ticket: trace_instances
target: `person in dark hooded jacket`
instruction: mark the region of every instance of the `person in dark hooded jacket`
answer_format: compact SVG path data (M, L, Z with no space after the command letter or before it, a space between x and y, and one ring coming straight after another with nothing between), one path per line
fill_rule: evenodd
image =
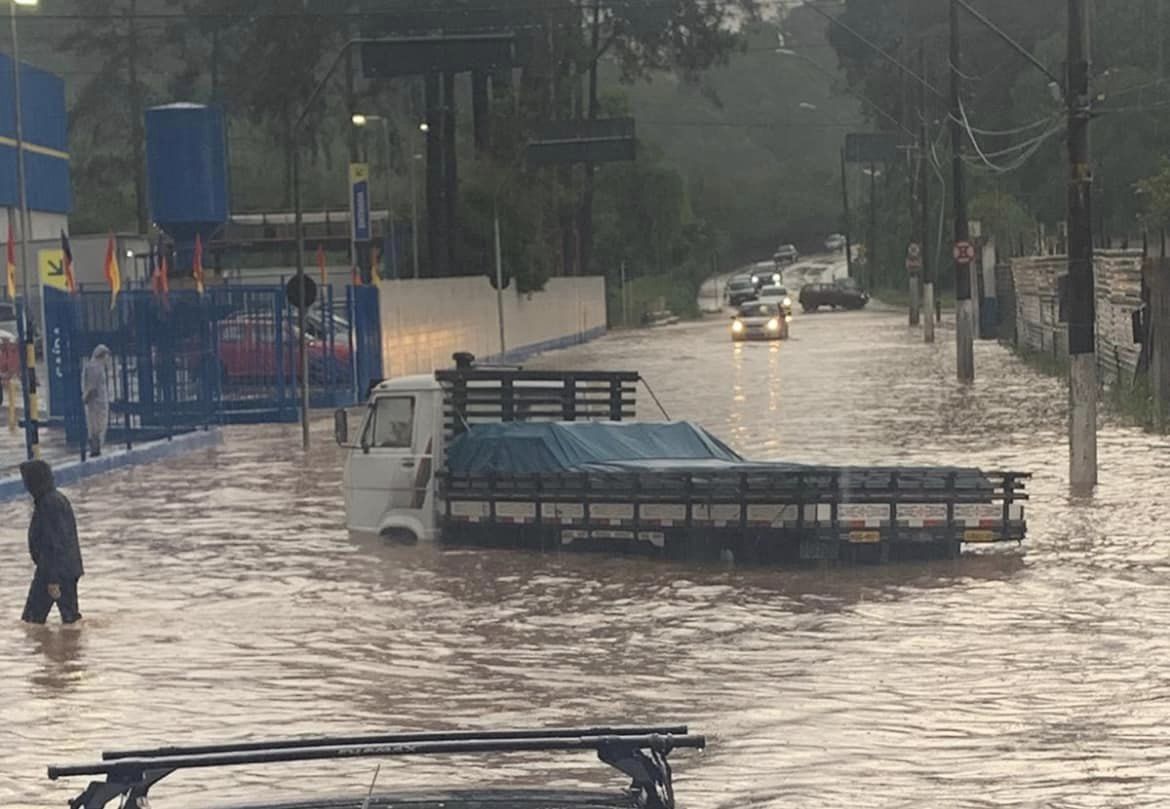
M51 469L45 461L33 460L22 464L20 470L25 487L34 500L34 512L29 526L28 539L29 552L36 567L22 617L22 621L38 624L45 623L53 604L57 604L63 623L72 624L80 620L77 583L84 573L75 518L71 504L67 497L57 490Z

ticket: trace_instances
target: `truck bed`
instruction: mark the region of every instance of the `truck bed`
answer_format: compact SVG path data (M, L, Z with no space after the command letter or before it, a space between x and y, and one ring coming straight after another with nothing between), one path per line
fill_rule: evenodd
M840 467L746 462L717 438L686 422L634 422L636 372L561 372L463 368L435 373L444 390L445 427L450 443L446 468L439 476L441 540L449 544L553 550L637 553L673 559L704 560L733 559L743 563L858 562L954 558L966 543L1019 543L1027 533L1024 512L1028 474L952 467Z
M576 472L533 474L444 475L439 478L444 510L441 534L445 543L550 550L623 552L691 560L733 559L738 562L766 564L811 561L880 562L899 560L954 558L966 543L1020 542L1026 534L1024 510L1026 474L955 468L881 468L813 467L712 461L708 463L632 462L593 465Z

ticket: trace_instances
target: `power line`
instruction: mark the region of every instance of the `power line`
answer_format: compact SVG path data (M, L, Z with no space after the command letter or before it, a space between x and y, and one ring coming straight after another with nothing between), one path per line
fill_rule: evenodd
M1046 132L1032 140L1004 150L998 153L988 154L982 149L970 125L965 106L960 97L958 103L961 116L961 122L967 133L969 139L983 164L995 173L1002 174L1010 173L1021 167L1034 156L1049 138L1065 129L1066 124L1058 123ZM1026 150L1011 165L1000 165L992 162L991 157L1000 156L1022 150ZM976 164L972 161L966 159L967 163Z
M1053 75L1050 70L1025 48L984 15L964 0L956 0L958 6L964 10L992 32L1056 84L1061 85L1061 81Z
M1037 129L1054 121L1058 116L1055 114L1046 118L1036 120L1029 124L1005 130L995 130L983 129L972 126L969 127L973 132L991 137L1004 137L1028 132Z
M782 121L728 121L664 120L646 119L639 116L638 121L639 125L672 127L717 128L766 128L837 129L854 129L861 124L855 122L811 122L807 123Z
M892 55L845 23L821 9L811 0L803 0L801 7L808 8L849 33L886 60L934 94L939 100L947 101L946 97L925 79L916 72L902 63Z

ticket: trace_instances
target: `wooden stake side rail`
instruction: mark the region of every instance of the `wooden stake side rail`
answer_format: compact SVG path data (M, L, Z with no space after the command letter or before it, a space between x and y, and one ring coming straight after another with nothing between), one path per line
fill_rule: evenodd
M1012 472L971 474L909 470L796 470L725 472L607 472L439 478L444 505L443 539L458 544L623 550L682 556L714 557L731 548L736 558L759 558L765 561L827 559L886 561L891 558L935 558L956 556L962 543L1020 542L1025 536L1026 474ZM878 549L867 557L848 546L869 546Z
M635 372L589 372L532 371L511 369L472 369L439 370L435 375L444 392L444 425L449 435L461 433L470 423L485 422L604 420L626 421L636 416L636 389L641 377Z

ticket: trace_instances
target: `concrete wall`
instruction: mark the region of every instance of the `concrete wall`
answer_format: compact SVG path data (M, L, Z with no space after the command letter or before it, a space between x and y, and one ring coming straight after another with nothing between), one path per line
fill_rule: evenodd
M481 359L500 358L500 344L496 292L484 275L452 278L386 281L380 287L384 373L387 378L431 371L451 366L454 352L469 351ZM511 287L503 292L506 354L504 360L519 361L536 352L587 341L605 333L607 319L604 277L552 278L542 292L519 296Z
M1140 345L1133 343L1131 314L1141 306L1142 255L1140 251L1098 250L1095 256L1096 321L1097 351L1103 382L1111 383L1132 378L1140 352ZM1016 343L1030 351L1047 353L1057 358L1067 356L1067 323L1060 321L1058 279L1067 274L1067 258L1063 256L1041 256L1011 259L1011 274L1016 310Z

